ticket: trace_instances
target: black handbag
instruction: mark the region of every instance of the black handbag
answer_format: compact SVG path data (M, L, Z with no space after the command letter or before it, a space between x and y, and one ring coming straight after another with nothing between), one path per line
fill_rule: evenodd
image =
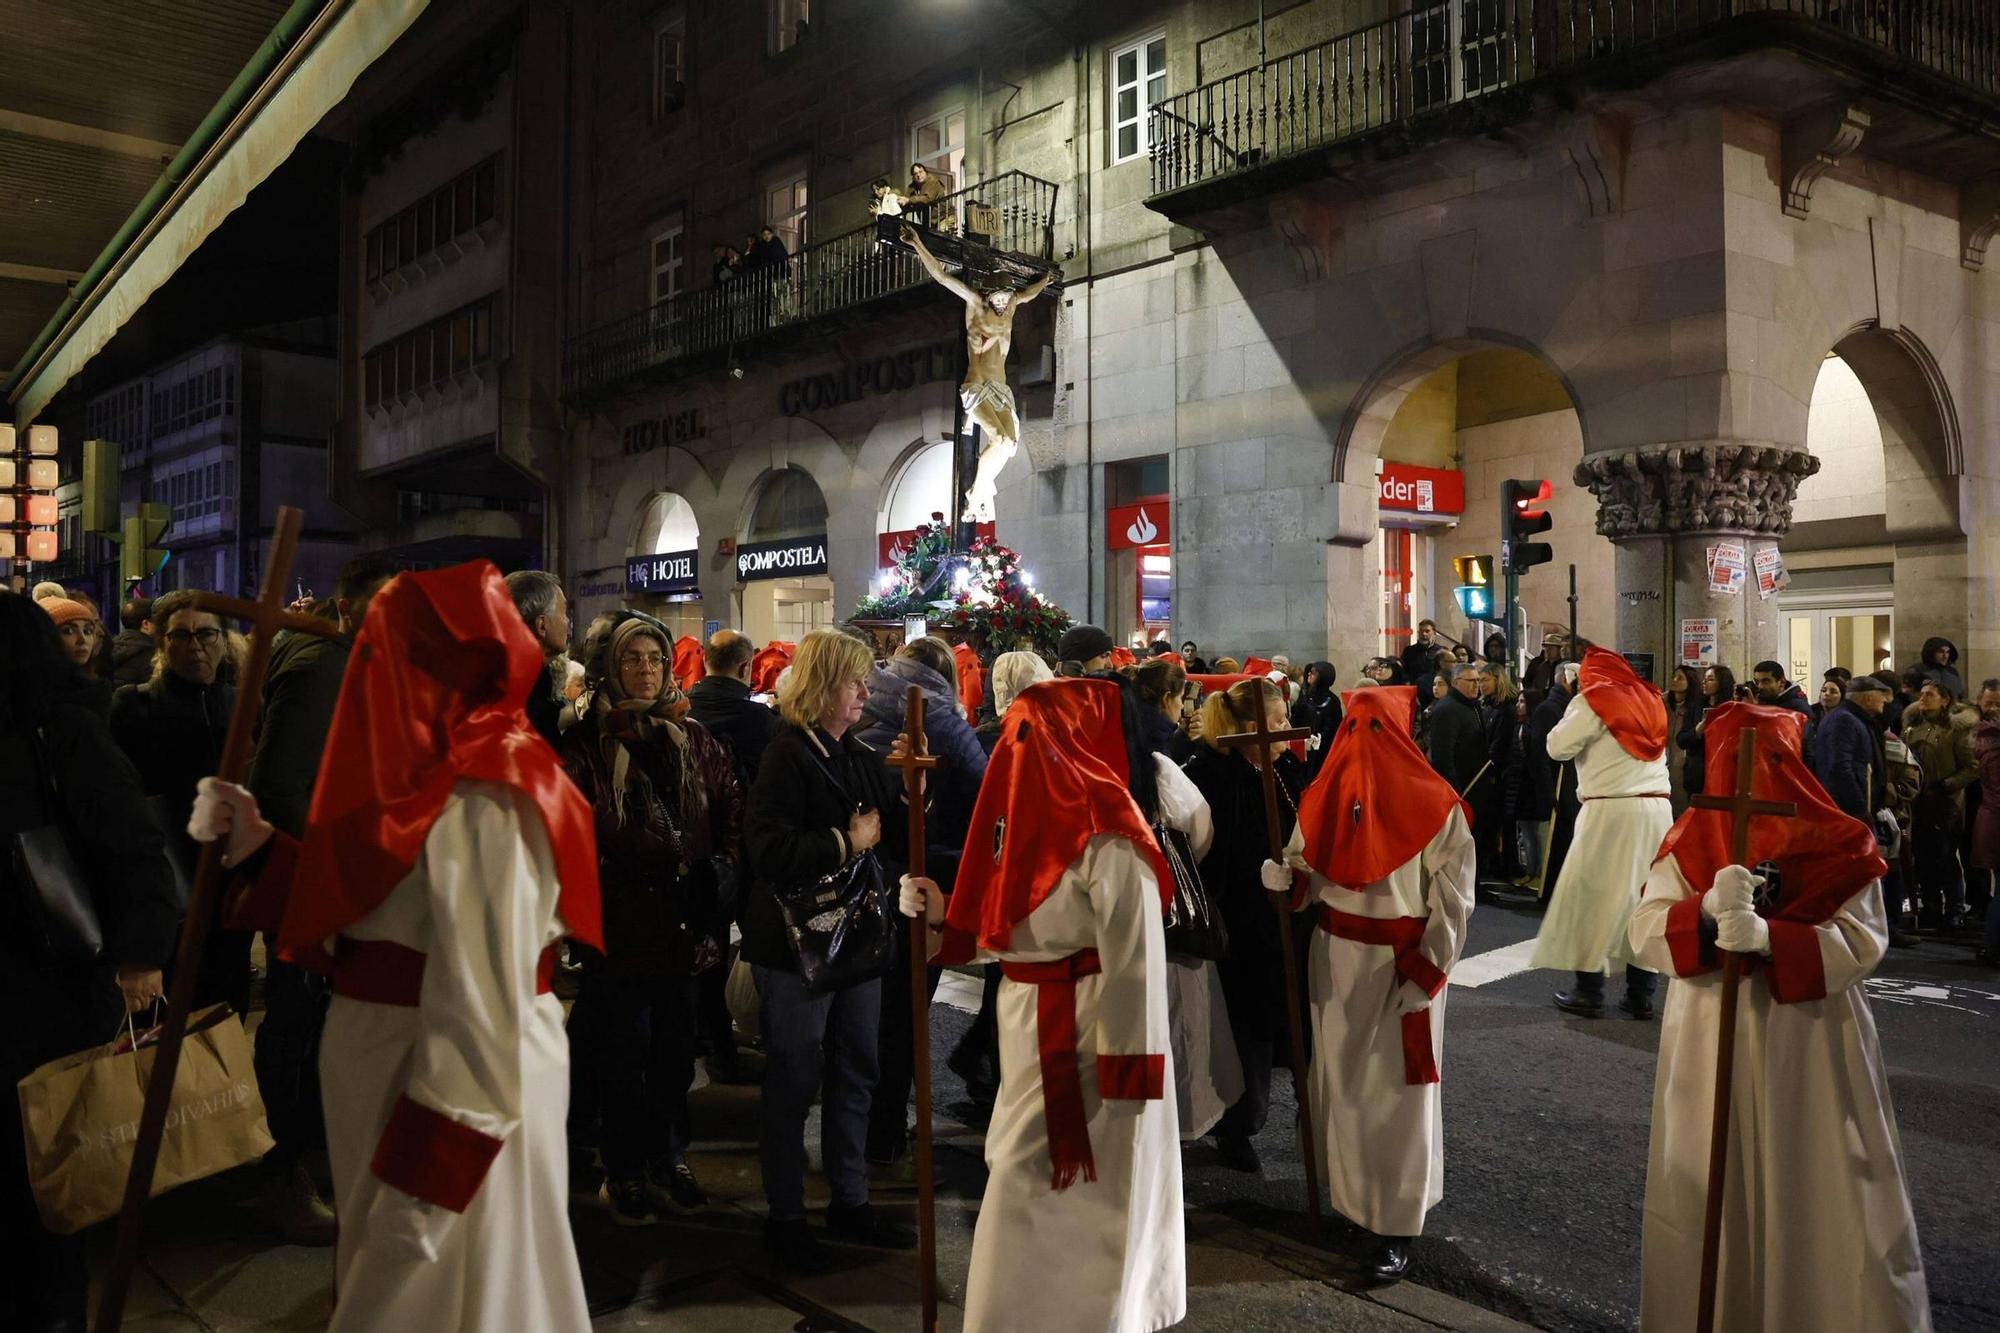
M1165 944L1169 953L1216 962L1228 956L1228 933L1223 918L1216 909L1202 879L1188 836L1181 830L1163 824L1154 826L1154 833L1173 876L1173 894L1165 919Z
M798 970L809 992L824 995L880 977L887 972L900 918L889 898L883 868L872 848L853 858L833 873L810 882L773 891L798 963ZM815 755L824 775L851 807L854 803L830 769Z
M47 961L68 965L93 963L101 957L105 941L95 899L76 859L64 827L63 806L41 728L35 728L31 745L51 816L51 823L15 833L11 840L11 861L15 879L26 891L29 921L40 956Z

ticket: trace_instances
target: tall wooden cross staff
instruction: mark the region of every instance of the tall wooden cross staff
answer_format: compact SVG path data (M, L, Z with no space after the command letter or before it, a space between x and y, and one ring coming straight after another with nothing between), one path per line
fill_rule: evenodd
M115 1333L120 1328L130 1277L138 1259L145 1203L149 1197L197 977L221 878L223 839L203 844L173 964L171 993L146 1093L113 1252L96 1323L97 1333ZM280 506L257 600L249 601L203 592L196 597L195 609L251 623L249 658L238 684L217 776L227 782L240 782L248 763L254 723L275 635L280 628L329 637L336 629L326 621L287 612L283 599L302 520L300 509Z
M1273 894L1271 902L1279 921L1283 974L1295 1096L1304 1128L1301 1139L1309 1206L1316 1233L1322 1227L1314 1123L1311 1113L1305 1043L1300 1015L1300 986L1293 942L1292 913L1287 894ZM1266 721L1264 700L1270 697L1260 690L1252 730L1220 739L1221 746L1233 749L1253 747L1253 759L1261 773L1270 859L1283 864L1286 844L1281 830L1276 779L1271 747L1310 737L1310 728L1271 730Z
M1713 1333L1718 1280L1721 1219L1724 1196L1739 988L1746 961L1744 955L1725 952L1720 1025L1715 1083L1699 1296L1698 1333ZM1751 821L1754 816L1796 817L1796 803L1756 800L1752 796L1757 753L1757 734L1747 727L1740 735L1736 783L1729 796L1695 794L1689 800L1696 807L1730 812L1732 819L1732 862L1743 865L1748 857Z
M917 1128L915 1157L918 1198L920 1285L923 1333L936 1333L938 1327L932 1115L927 972L929 952L928 925L923 913L909 921L911 960L909 1002L912 1008L913 1062ZM912 878L926 874L926 818L922 771L936 767L939 761L926 751L924 726L925 702L921 689L912 684L906 694L905 753L886 762L902 769L908 815L908 868Z

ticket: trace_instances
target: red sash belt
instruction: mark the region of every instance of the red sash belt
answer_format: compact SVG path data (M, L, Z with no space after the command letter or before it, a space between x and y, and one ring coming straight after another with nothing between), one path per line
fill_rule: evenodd
M1048 963L1002 961L1002 974L1011 981L1037 986L1037 1033L1046 1125L1052 1161L1052 1190L1061 1191L1080 1178L1090 1182L1097 1180L1081 1086L1075 990L1077 979L1101 973L1100 957L1095 949L1085 949L1067 958Z
M1429 917L1376 918L1340 912L1328 906L1321 907L1318 925L1326 933L1351 942L1388 947L1395 951L1394 971L1434 997L1445 985L1446 975L1421 953L1420 945ZM1441 1082L1433 1047L1429 1012L1422 1011L1401 1015L1401 1029L1406 1085L1417 1085Z
M359 940L343 937L337 943L331 975L333 994L370 1003L404 1007L418 1007L426 958L424 953L387 940ZM557 946L551 945L542 952L538 961L536 994L550 994L557 958Z

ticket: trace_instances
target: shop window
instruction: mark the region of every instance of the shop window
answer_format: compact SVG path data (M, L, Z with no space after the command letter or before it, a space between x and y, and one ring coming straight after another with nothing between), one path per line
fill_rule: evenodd
M1113 51L1111 58L1112 160L1114 164L1130 161L1148 152L1151 146L1151 109L1165 101L1167 84L1165 34L1157 33Z
M657 121L681 109L686 100L687 52L685 13L677 8L656 27L653 40L652 116Z
M802 44L808 39L811 29L811 0L770 0L770 49L773 54L781 53Z

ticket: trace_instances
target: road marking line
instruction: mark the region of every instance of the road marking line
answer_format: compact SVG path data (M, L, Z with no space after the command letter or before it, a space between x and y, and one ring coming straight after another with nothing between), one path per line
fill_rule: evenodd
M978 1014L984 989L980 978L948 970L943 973L934 996L935 1001L969 1014Z
M1531 961L1537 941L1532 937L1517 943L1460 960L1450 973L1449 981L1453 987L1478 987L1513 976L1531 969Z

